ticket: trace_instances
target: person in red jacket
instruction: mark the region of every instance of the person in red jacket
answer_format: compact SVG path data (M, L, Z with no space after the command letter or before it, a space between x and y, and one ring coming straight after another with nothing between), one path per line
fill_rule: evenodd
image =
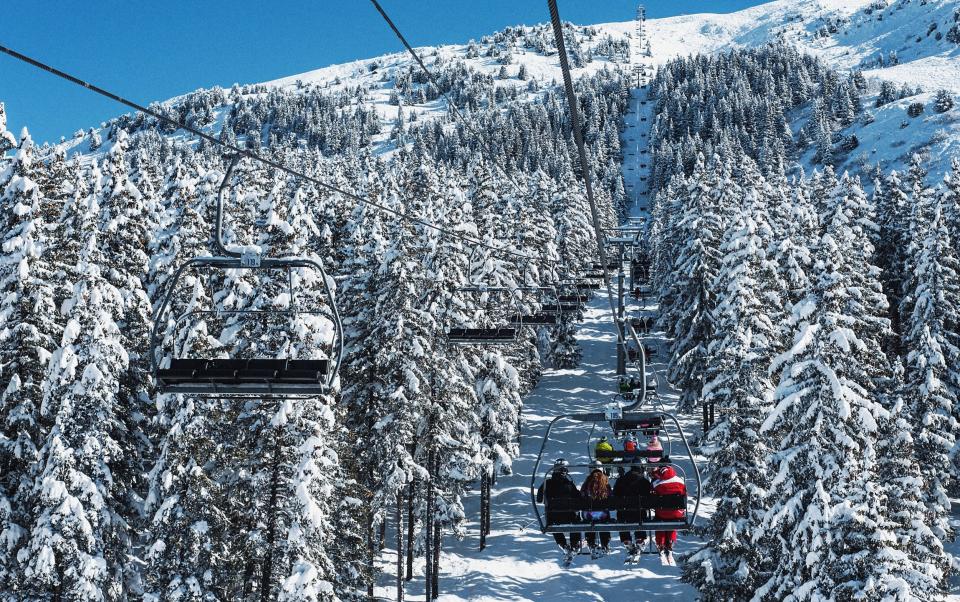
M655 495L672 495L677 494L686 495L686 488L683 479L679 477L673 467L668 464L670 458L664 457L660 460L660 464L652 470L653 481L652 486ZM677 530L669 531L656 531L656 543L661 554L672 555L673 545L677 538ZM657 508L654 516L659 520L679 520L684 518L686 511L681 509L663 509Z

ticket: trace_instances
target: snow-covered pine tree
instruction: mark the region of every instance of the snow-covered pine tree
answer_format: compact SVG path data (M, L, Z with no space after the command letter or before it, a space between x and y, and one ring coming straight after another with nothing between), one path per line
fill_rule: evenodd
M676 234L682 244L673 262L673 282L667 292L672 304L661 313L660 322L669 328L673 338L670 347L670 361L667 374L671 383L680 390L680 407L688 411L700 404L708 347L715 330L712 313L716 304L716 296L713 284L720 267L720 241L725 225L725 215L732 206L732 199L740 197L740 187L734 180L728 165L715 156L707 167L701 155L689 180L682 219L677 225Z
M366 562L364 577L371 592L378 572L376 561L380 553L379 528L387 520L388 508L374 500L373 495L379 488L378 469L394 460L393 451L378 431L384 425L381 421L391 410L389 392L377 369L377 361L383 350L381 337L382 323L376 311L376 300L380 286L379 271L388 244L380 214L364 205L358 205L351 214L346 241L347 248L345 269L348 275L340 290L341 312L345 333L345 358L341 374L344 384L341 400L343 426L361 443L354 449L345 466L362 488L362 505L358 512L366 530ZM383 201L383 185L376 168L368 172L366 192L369 197Z
M752 593L771 569L770 558L752 541L762 517L763 501L771 479L764 467L770 450L759 428L769 412L774 388L767 375L770 362L780 348L778 325L782 306L780 286L774 264L766 254L773 236L759 179L752 185L744 183L745 199L736 210L723 236L721 268L712 287L717 293L717 305L714 312L718 337L709 343L704 401L719 406L719 420L706 436L705 447L711 449L707 489L720 501L706 528L710 539L707 544L687 558L684 564L684 578L698 587L704 600L744 599Z
M886 309L875 267L869 263L873 250L862 224L870 212L857 182L845 176L845 182L831 199L824 233L817 248L816 276L810 295L792 309L795 331L792 346L774 362L773 369L783 374L775 396L776 406L760 430L772 439L775 478L771 483L767 511L753 539L772 561L773 571L754 596L754 600L779 600L791 594L796 599L847 599L855 595L894 596L901 584L898 575L891 574L883 543L895 537L886 524L883 492L877 481L878 458L876 448L880 427L890 414L878 400L879 383L890 374L882 349Z
M956 444L957 428L957 408L960 392L960 339L955 329L960 320L960 259L947 229L940 203L935 203L930 209L930 223L923 231L921 242L911 248L910 264L916 272L911 279L916 287L909 295L912 301L912 311L906 323L906 377L905 400L912 416L915 454L922 479L923 500L927 508L924 522L932 527L936 536L943 542L950 541L953 532L949 520L950 504L948 494L950 482L956 479L957 470L951 459ZM948 567L942 562L940 569L944 570Z
M879 459L876 477L882 486L886 509L883 528L893 532L894 536L885 540L886 552L882 560L888 567L895 588L897 577L905 582L898 592L905 598L911 593L919 599L941 600L946 569L951 562L944 552L943 543L930 527L927 519L929 512L924 502L923 478L916 453L916 443L909 407L903 398L910 391L903 386L904 368L898 360L895 364L892 377L884 384L880 393L890 413L890 419L879 423L877 450Z
M955 157L951 161L951 170L944 176L942 199L943 214L952 240L960 240L960 158Z
M124 465L135 455L134 441L123 422L131 410L125 396L118 395L129 362L118 323L123 311L123 296L102 273L99 266L109 264L99 245L98 195L92 193L73 205L68 217L84 246L70 275L75 279L73 296L60 308L66 323L59 348L51 356L44 385L40 414L51 425L32 472L33 485L25 505L29 535L17 555L22 576L17 591L20 600L60 599L121 600L138 591L129 520L132 479Z
M300 601L333 599L336 571L329 553L335 538L362 535L356 525L340 534L332 525L333 512L350 512L352 508L337 508L337 496L348 497L338 458L332 397L326 396L295 400L264 399L252 404L236 418L241 439L238 449L246 452L236 459L236 469L249 474L242 484L245 492L228 500L230 514L250 521L257 528L234 539L235 553L246 560L247 571L255 563L253 583L245 585L252 591L281 600ZM324 309L324 287L334 287L332 279L324 283L316 270L298 269L289 274L295 298L288 293L286 273L259 272L255 291L245 291L249 296L249 307L254 310L303 310L251 325L248 336L238 340L237 354L302 359L329 357L333 340L333 325L325 314L308 313ZM324 263L315 245L319 232L303 194L298 194L294 181L277 172L254 177L252 194L259 194L258 216L264 225L256 244L272 257L297 256Z
M874 204L877 209L877 219L879 227L879 234L876 246L876 263L881 269L881 281L891 309L888 313L895 336L891 342L893 346L889 351L894 354L901 355L903 331L899 309L904 297L904 275L907 267L906 255L910 240L908 232L910 216L910 203L898 173L893 170L881 183L878 179L875 185Z
M9 151L17 147L17 141L14 135L6 129L7 125L7 120L5 107L4 103L0 103L0 158Z
M152 233L158 229L154 219L159 215L156 199L145 197L131 182L127 156L129 152L129 138L125 131L120 129L103 165L104 180L101 200L102 244L110 259L108 264L103 265L104 274L124 298L124 310L118 322L121 332L123 346L129 356L127 371L121 381L120 395L126 396L129 413L121 417L131 434L147 433L153 406L150 397L152 382L148 357L152 324L152 306L145 288L149 270L148 244ZM139 451L150 449L145 436L132 454L123 459L128 465L129 486L141 491L145 488L141 478L149 469ZM135 496L124 502L131 504L131 516L140 511L140 498Z
M809 291L811 278L815 275L811 271L813 260L811 247L815 244L819 234L819 222L808 195L807 183L801 178L791 182L792 194L790 200L785 200L781 206L782 213L774 230L773 263L777 268L784 292L784 306L787 310L805 297Z
M51 261L49 248L54 242L46 216L51 200L45 197L37 180L43 180L42 165L35 160L33 142L25 130L11 166L11 176L0 193L0 234L3 252L0 256L0 364L4 367L0 376L0 542L0 592L13 592L19 577L16 554L23 538L28 536L24 522L28 508L21 507L31 483L30 473L44 439L46 425L41 422L39 412L43 396L42 387L49 358L58 345L63 326L58 319L54 283L54 266Z

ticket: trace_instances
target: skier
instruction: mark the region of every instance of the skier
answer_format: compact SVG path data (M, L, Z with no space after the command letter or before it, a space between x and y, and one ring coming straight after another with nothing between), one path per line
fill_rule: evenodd
M646 447L647 452L651 452L652 454L647 456L648 462L653 463L657 462L661 460L663 448L656 434L653 434ZM657 453L659 455L652 455L653 453Z
M654 495L671 495L678 494L686 496L686 489L684 481L677 474L673 467L669 465L670 457L664 456L660 461L660 465L653 469L652 474L654 480L652 484ZM673 564L673 546L677 538L677 530L656 531L656 542L663 564ZM679 520L685 517L686 511L681 509L665 509L657 508L654 516L659 520Z
M580 490L583 497L593 501L602 501L610 497L611 491L607 476L597 463L585 481ZM606 554L609 550L610 532L600 532L599 547L597 543L596 532L587 532L585 537L593 558L598 558ZM594 523L609 520L610 514L608 510L584 511L584 518Z
M631 453L635 453L638 449L636 437L632 432L625 438L623 446L624 452ZM621 464L631 464L635 459L631 456L625 456L621 460ZM625 473L623 467L618 467L617 472L619 477Z
M599 452L613 452L613 447L608 440L606 436L602 436L596 445L594 451L598 461L602 464L607 464L611 462L612 458L607 457L603 458Z
M618 478L613 488L613 494L618 497L637 497L650 495L653 491L651 483L646 477L641 466L633 465L630 470ZM646 539L646 535L643 531L632 532L625 531L619 533L620 540L628 551L627 563L636 560L641 551ZM636 511L618 511L618 520L622 522L640 522L647 518L645 510Z
M577 513L572 511L553 511L549 509L551 501L566 499L580 499L580 493L576 485L569 476L568 468L569 464L567 460L560 458L554 462L551 474L538 489L536 499L539 504L546 498L547 506L547 523L580 523ZM565 564L569 564L581 548L581 533L570 533L569 547L564 533L554 533L553 535L557 543L565 553Z

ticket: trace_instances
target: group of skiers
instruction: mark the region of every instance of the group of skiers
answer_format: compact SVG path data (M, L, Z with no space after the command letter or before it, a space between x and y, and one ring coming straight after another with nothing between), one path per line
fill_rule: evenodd
M618 475L611 487L609 479L612 460L601 452L613 452L613 445L603 436L594 448L598 459L579 490L569 475L569 463L562 458L556 460L550 475L537 491L537 501L547 503L547 523L554 524L600 523L611 520L610 510L584 510L581 515L567 510L550 511L551 502L567 499L586 499L600 501L610 497L639 498L643 496L687 494L683 479L678 476L668 457L662 455L662 447L657 436L653 435L646 447L647 452L661 452L657 455L647 454L647 465L627 461L628 470L618 466ZM628 561L638 559L647 538L644 531L630 532L619 532L620 541L628 551ZM565 564L569 564L582 547L581 533L569 533L569 543L564 533L554 533L555 540L565 553ZM594 559L608 553L611 533L588 531L584 537ZM672 563L672 549L677 537L677 530L656 531L655 542L664 563ZM640 523L649 518L647 509L618 510L618 522ZM685 510L666 508L654 508L654 515L657 520L682 520L685 516ZM624 452L638 451L636 436L630 434L624 441Z

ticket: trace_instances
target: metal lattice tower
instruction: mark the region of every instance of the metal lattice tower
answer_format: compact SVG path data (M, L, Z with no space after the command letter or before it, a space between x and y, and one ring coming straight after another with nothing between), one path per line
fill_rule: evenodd
M649 49L649 44L646 38L646 31L645 27L646 15L645 6L641 4L637 7L637 11L635 21L635 35L636 43L632 58L632 73L636 80L638 88L642 86L645 78L646 72L645 68L641 61L645 48ZM648 49L647 55L650 54Z

